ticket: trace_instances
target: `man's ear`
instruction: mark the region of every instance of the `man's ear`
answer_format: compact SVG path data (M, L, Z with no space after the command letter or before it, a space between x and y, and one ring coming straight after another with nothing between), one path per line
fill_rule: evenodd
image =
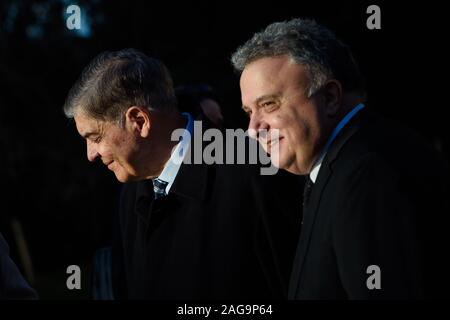
M336 80L328 80L322 88L322 94L326 108L326 115L330 117L335 117L339 111L341 107L342 103L342 87L340 82Z
M143 138L146 138L149 134L151 126L151 119L149 111L145 107L132 106L126 111L125 118L126 128L137 134Z

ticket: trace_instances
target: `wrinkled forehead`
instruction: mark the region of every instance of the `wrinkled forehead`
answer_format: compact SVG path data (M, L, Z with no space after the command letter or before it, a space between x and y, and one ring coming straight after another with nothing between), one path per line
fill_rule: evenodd
M307 88L308 78L306 68L292 60L289 56L282 56L278 57L265 57L252 62L245 67L241 75L240 82L243 105L250 105L263 95L274 95L282 93L287 88L293 86Z
M104 122L97 119L95 119L89 116L82 112L79 112L74 115L74 118L77 130L81 136L85 137L90 134L100 132L102 128L103 123Z

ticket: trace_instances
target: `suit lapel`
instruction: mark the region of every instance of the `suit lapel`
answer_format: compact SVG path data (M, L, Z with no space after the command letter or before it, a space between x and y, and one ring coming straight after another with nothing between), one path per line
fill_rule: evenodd
M151 179L140 181L137 184L136 197L135 204L136 202L135 212L143 223L146 233L153 228L157 227L162 220L167 217L168 213L176 211L180 198L187 198L202 202L206 195L207 187L208 167L204 164L200 164L182 163L168 195L154 200L153 183ZM194 149L190 147L188 152L193 153ZM192 153L190 159L194 159Z
M208 167L205 163L197 164L193 163L194 160L193 151L190 158L192 163L183 163L180 168L176 178L170 190L169 194L173 194L179 196L186 197L200 201L202 201L206 195L207 187L208 171ZM189 153L190 151L195 149L190 147Z
M303 207L303 223L298 243L291 276L288 295L289 299L294 299L297 293L300 283L302 267L307 253L318 207L323 190L326 185L331 172L329 168L325 166L321 166L320 173L312 189L308 203Z
M309 201L303 209L304 220L298 243L290 280L288 298L295 299L301 285L300 280L304 262L309 248L311 237L317 213L321 200L322 194L332 173L332 164L337 157L341 149L346 143L359 129L362 123L362 119L366 119L366 110L361 110L342 130L338 135L328 151L322 163L316 182L313 187L310 196Z

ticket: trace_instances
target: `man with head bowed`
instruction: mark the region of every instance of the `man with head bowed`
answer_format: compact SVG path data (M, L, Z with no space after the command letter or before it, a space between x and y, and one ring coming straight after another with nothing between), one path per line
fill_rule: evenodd
M283 298L287 292L287 279L294 250L286 241L295 231L294 225L285 216L296 205L277 191L278 176L264 177L260 175L258 165L242 164L192 163L199 156L194 154L198 148L201 153L208 142L197 141L193 116L179 111L170 74L162 62L134 49L102 53L89 63L69 93L64 109L66 116L74 119L78 133L86 140L88 161L100 161L124 184L120 200L117 246L113 247L114 298L143 299L221 299L244 298ZM172 140L172 133L182 131L182 140ZM213 126L205 119L201 125L205 130ZM274 219L280 228L268 223Z

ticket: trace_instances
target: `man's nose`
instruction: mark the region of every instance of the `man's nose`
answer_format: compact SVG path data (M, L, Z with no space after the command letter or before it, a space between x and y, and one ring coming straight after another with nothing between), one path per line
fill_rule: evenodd
M251 114L250 119L248 130L248 133L250 137L254 139L258 139L259 137L264 138L266 135L269 128L269 125L264 120L259 112L255 112Z
M93 162L99 155L96 145L89 141L87 141L87 157L89 161Z

